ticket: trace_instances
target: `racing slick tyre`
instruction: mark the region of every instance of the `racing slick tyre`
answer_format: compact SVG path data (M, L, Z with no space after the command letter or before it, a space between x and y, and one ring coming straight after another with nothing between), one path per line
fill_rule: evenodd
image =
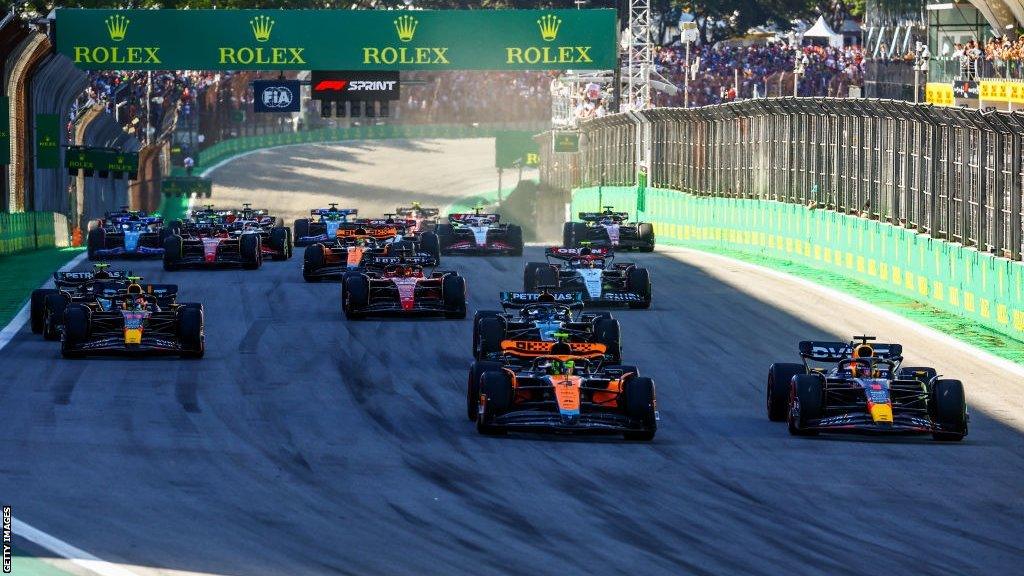
M961 381L949 379L936 380L929 399L929 410L933 422L941 426L943 431L937 431L932 434L934 440L943 441L960 441L968 432L968 423L965 396Z
M935 368L927 367L901 367L898 374L899 379L906 380L916 380L928 386L937 375L937 372Z
M468 377L467 386L467 416L470 421L476 421L478 416L480 385L481 376L486 372L491 371L498 371L502 370L502 366L500 362L492 361L476 361L471 364Z
M474 347L476 353L475 357L479 359L487 357L488 354L501 352L501 342L506 338L506 323L501 317L494 317L492 318L485 318L480 321L479 328L479 339Z
M821 377L815 374L799 374L793 377L790 392L790 404L788 420L788 428L791 435L810 436L819 434L817 430L810 430L806 428L806 423L813 419L817 419L821 417L823 411L824 395L824 389Z
M45 300L44 305L44 324L43 335L46 340L55 341L59 340L61 335L60 325L57 320L63 318L64 312L68 305L68 301L63 294L58 293L48 295Z
M75 345L83 343L88 338L90 326L90 321L91 311L85 306L80 304L72 303L65 308L64 317L64 328L61 343L61 352L63 357L68 358L72 358L81 357L81 353L72 349Z
M522 228L517 225L509 225L507 231L507 243L513 247L511 254L513 256L522 256L524 245Z
M467 313L466 294L466 287L465 278L453 273L445 276L442 281L442 296L445 307L445 317L451 319L464 319Z
M480 335L480 324L484 318L495 318L500 317L501 311L477 311L474 315L473 324L472 341L474 357L478 357L478 347Z
M621 361L621 353L620 326L617 320L605 318L598 318L594 324L594 341L606 346L606 354L611 362L617 363Z
M197 303L186 303L179 309L178 320L178 334L182 345L181 358L199 359L203 357L205 352L204 321L204 315L202 305Z
M649 223L639 223L637 226L637 230L638 238L642 244L640 247L640 251L645 252L653 252L656 244L653 224Z
M806 369L803 364L789 363L773 363L769 369L766 390L766 407L769 420L777 422L786 421L788 413L792 378L797 375L805 373Z
M444 224L438 224L434 231L435 235L438 237L439 245L439 250L443 253L451 245L454 235L454 230L452 224L448 223Z
M270 230L269 243L271 248L279 253L273 256L273 260L288 260L292 255L290 230L283 227L275 227Z
M303 277L306 282L317 282L321 281L321 277L312 274L310 273L322 268L325 264L325 248L323 244L318 243L307 246L304 251L303 260Z
M626 399L625 406L626 415L633 421L640 424L643 430L635 431L628 431L623 433L625 440L649 441L653 439L656 433L657 424L656 413L655 386L652 379L647 377L632 377L625 382L623 393Z
M478 433L485 435L501 435L507 432L504 428L494 426L492 422L495 417L505 412L511 407L513 393L512 382L509 374L502 370L500 371L489 371L482 374L480 381L480 391L485 400L484 409L476 421Z
M566 246L572 248L579 247L581 242L588 240L588 232L586 224L581 222L572 222L571 241L571 245Z
M543 262L528 262L524 270L523 290L526 292L532 292L536 291L537 285L537 279L536 274L538 269L548 266L548 264Z
M559 288L558 271L553 267L545 265L539 268L535 273L536 287L548 287Z
M293 239L297 242L301 238L309 236L309 219L298 219L294 221L293 231L294 229Z
M242 263L242 268L246 270L254 270L259 268L262 263L261 242L261 238L259 234L251 233L241 234L239 241L239 246Z
M563 226L563 238L562 247L568 248L572 247L573 235L573 222L565 222Z
M176 234L167 238L163 244L164 249L163 260L163 266L166 271L174 271L180 269L180 262L182 254L182 237Z
M635 267L629 270L627 277L627 287L641 297L641 302L630 302L628 306L634 309L646 309L650 308L652 297L652 287L649 272L646 268Z
M30 326L33 333L39 334L43 332L45 319L45 301L48 296L54 294L59 294L59 290L53 289L37 289L32 291L30 299Z
M88 259L91 261L100 259L96 252L105 248L105 230L102 228L96 228L89 231L87 241L87 251Z
M441 252L439 236L432 232L425 232L421 234L420 241L420 251L428 253L440 263Z
M345 300L343 304L343 308L346 318L350 320L356 320L364 318L366 314L362 311L369 303L369 281L366 276L361 274L349 276L345 281Z

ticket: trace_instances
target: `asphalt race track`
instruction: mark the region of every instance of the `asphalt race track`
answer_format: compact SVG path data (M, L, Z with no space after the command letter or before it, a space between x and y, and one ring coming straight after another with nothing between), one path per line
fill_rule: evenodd
M661 422L657 438L649 444L607 439L522 435L482 438L464 416L471 321L344 321L337 284L304 284L298 260L266 263L261 271L163 272L157 261L132 265L148 280L181 284L181 300L205 303L208 353L204 360L60 359L58 347L24 330L0 354L6 382L0 389L0 498L18 518L105 560L123 564L139 575L159 571L225 575L284 574L826 574L1019 574L1024 551L1024 421L1020 378L917 331L788 280L693 252L660 250L633 258L651 269L655 290L652 310L615 312L623 327L624 358L657 381ZM864 332L904 343L910 365L927 364L964 381L972 411L971 434L960 444L940 444L924 438L830 437L794 438L764 415L763 385L771 361L797 361L796 341L807 338L845 339ZM538 258L540 248L530 248L525 258L446 258L444 264L468 277L472 310L494 307L498 290L519 288L525 261ZM263 174L272 183L275 167L263 160L230 164L231 170ZM453 174L465 159L453 155L436 173ZM274 210L303 212L305 200ZM358 164L343 181L360 181Z

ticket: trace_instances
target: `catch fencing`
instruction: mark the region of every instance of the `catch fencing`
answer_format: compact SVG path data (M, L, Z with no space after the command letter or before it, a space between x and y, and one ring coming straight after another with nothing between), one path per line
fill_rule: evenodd
M887 223L1019 261L1022 248L1022 218L1024 114L911 104L903 101L824 98L772 98L691 109L657 109L610 116L582 124L579 159L552 168L552 157L563 154L542 152L541 181L563 188L609 185L634 185L639 166L649 171L649 185L701 195L770 200L816 206Z

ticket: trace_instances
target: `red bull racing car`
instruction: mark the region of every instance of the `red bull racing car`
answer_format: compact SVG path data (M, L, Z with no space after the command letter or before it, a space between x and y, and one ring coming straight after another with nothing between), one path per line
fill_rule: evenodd
M622 434L626 439L648 441L654 439L659 418L653 379L641 377L635 366L603 365L604 345L597 343L580 343L521 341L508 340L501 344L507 357L502 361L483 360L475 362L470 368L467 395L467 413L481 434L503 434L509 431Z
M500 222L500 214L482 213L479 209L472 213L457 213L448 215L448 223L436 226L442 254L464 254L507 255L518 256L522 254L524 244L521 226Z
M656 243L653 225L649 223L628 224L629 212L614 212L611 206L605 206L604 212L581 212L577 215L582 222L568 222L563 225L563 246L568 248L579 247L588 243L594 246L612 248L619 251L634 250L649 252L653 251Z
M161 306L154 295L147 294L135 277L125 290L110 296L106 303L69 303L63 313L63 329L61 339L61 354L66 358L74 358L95 354L127 354L132 355L171 354L192 358L202 357L205 350L204 316L201 304L192 303Z
M902 365L902 346L898 344L872 344L874 337L860 336L849 342L800 341L798 349L803 363L774 363L769 370L767 389L767 409L769 420L788 422L790 433L796 435L815 435L822 432L896 434L931 434L935 440L958 441L968 434L968 415L963 385L959 380L940 378L935 369L928 367L906 367ZM829 363L826 367L814 367L810 363Z

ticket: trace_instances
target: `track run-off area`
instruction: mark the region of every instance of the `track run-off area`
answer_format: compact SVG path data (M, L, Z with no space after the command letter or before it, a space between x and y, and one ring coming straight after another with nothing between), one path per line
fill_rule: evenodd
M336 283L306 284L300 274L301 250L288 262L266 262L260 271L163 271L159 261L123 263L149 281L179 283L181 300L205 305L207 350L204 360L102 358L63 360L57 345L30 333L27 325L0 351L5 383L0 389L0 500L22 521L133 574L767 574L1018 574L1024 554L1024 375L892 316L783 275L695 251L660 247L654 254L620 255L650 268L655 292L652 309L612 311L622 324L623 359L656 381L661 421L653 443L633 443L611 438L534 435L480 436L465 416L466 376L470 359L471 320L344 320ZM969 436L961 443L866 436L796 438L764 415L764 384L770 363L796 360L799 339L847 340L856 333L903 344L908 365L928 365L964 382L971 416ZM443 207L460 197L495 188L492 140L368 142L287 147L250 154L214 170L213 205L265 207L288 221L335 200L370 217L414 201ZM523 258L444 258L442 265L467 277L471 313L496 308L499 290L520 289L525 262L541 259L541 247L528 247ZM38 557L54 556L42 546L15 540Z

